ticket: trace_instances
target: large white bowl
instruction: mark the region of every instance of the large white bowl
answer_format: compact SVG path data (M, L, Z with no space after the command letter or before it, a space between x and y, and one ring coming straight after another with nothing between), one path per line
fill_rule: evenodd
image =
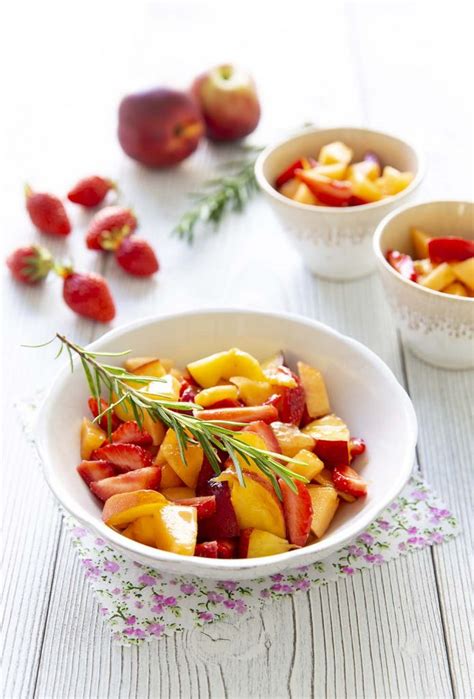
M424 167L421 154L411 145L393 136L369 129L341 127L326 129L306 129L264 150L257 159L255 170L257 180L283 227L301 255L306 266L314 273L324 278L339 280L349 280L364 276L372 272L376 265L372 249L372 236L377 225L384 216L402 203L410 200L421 182L424 174ZM302 204L280 194L273 185L278 175L293 162L305 155L317 156L322 146L336 140L344 142L353 149L355 161L360 160L368 150L378 154L383 164L393 166L402 171L412 171L415 176L410 185L397 195L373 203L350 207L333 207Z
M38 443L48 484L63 507L82 523L133 559L155 568L175 573L222 579L242 579L271 574L322 559L341 547L369 525L397 495L408 480L413 465L417 431L416 417L410 399L382 360L361 344L317 322L289 314L231 310L208 310L140 320L109 332L89 346L96 351L116 351L130 349L136 355L172 356L181 367L191 360L235 345L262 360L281 348L291 367L299 359L319 367L325 376L333 410L347 421L352 433L365 439L368 446L367 454L359 463L363 476L369 481L369 495L351 506L342 505L326 536L316 544L284 554L259 559L219 560L183 556L151 548L126 538L106 526L101 519L101 507L74 470L79 460L79 432L81 419L86 410L88 390L80 365L72 375L67 366L60 372L41 408L37 426Z
M413 254L410 232L411 227L419 228L433 237L453 235L474 239L474 203L462 201L434 201L404 207L387 216L380 224L376 231L373 243L379 269L388 300L405 341L415 355L432 365L450 369L466 369L474 367L474 298L455 296L432 290L404 278L385 260L386 253L391 249Z

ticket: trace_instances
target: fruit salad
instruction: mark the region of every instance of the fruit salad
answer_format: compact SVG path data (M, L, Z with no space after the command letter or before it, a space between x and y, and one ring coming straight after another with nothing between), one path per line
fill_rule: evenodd
M89 416L83 418L80 437L81 461L76 470L103 507L102 518L110 528L142 544L178 554L214 558L248 558L273 555L314 543L324 536L338 509L367 494L367 484L355 469L358 457L365 452L364 440L352 437L344 420L333 412L322 372L299 360L296 373L286 366L281 352L262 363L246 352L235 348L193 361L180 371L169 359L150 357L127 358L123 368L112 372L130 392L110 396L108 401L96 394L88 400ZM144 409L147 399L158 413ZM105 365L101 376L112 367Z
M316 159L310 156L302 157L290 165L276 178L275 187L281 194L297 202L312 205L337 207L356 206L375 202L402 192L413 181L413 173L400 171L389 165L383 165L378 155L372 152L367 152L361 161L353 162L353 150L342 142L336 141L322 147Z
M390 265L402 276L429 289L452 295L467 297L474 297L474 241L459 237L452 236L444 237L432 237L427 233L417 228L411 228L411 236L414 256L395 250L389 250L386 254L386 258Z

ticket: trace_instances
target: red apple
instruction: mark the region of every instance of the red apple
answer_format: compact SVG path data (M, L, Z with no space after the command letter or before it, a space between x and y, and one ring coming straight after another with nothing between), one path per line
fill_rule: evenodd
M206 125L209 138L220 141L232 141L242 138L255 130L260 118L260 106L253 80L246 72L231 65L225 64L213 68L200 76L194 81L191 90L202 111Z
M194 152L204 131L204 125L198 107L193 99L186 93L165 88L158 88L149 91L131 94L123 98L119 108L118 138L124 152L132 158L150 167L167 167L178 163Z

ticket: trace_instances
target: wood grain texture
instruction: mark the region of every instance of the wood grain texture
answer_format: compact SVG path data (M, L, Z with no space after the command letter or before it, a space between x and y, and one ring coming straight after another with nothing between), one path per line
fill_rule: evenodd
M192 249L167 235L190 192L233 151L207 145L173 174L143 171L122 156L112 135L118 99L127 90L162 82L186 85L196 71L227 56L253 68L266 109L254 142L262 143L309 120L322 124L366 124L420 140L428 153L430 166L423 197L470 196L472 165L464 148L472 113L464 95L468 23L459 12L450 51L438 51L448 42L446 13L430 5L430 31L426 31L426 12L409 2L303 3L291 14L286 3L273 3L270 17L266 3L217 4L207 1L83 3L76 10L57 0L48 0L28 9L29 22L24 23L25 2L14 3L3 64L16 67L7 74L7 89L15 106L6 144L8 169L0 173L6 210L4 244L10 248L34 236L22 209L21 184L27 176L33 184L60 192L92 168L121 181L123 201L136 207L143 235L156 244L163 267L152 283L127 277L112 262L84 249L81 238L90 215L71 209L76 229L68 241L50 241L55 255L72 256L78 269L105 270L119 307L118 324L145 315L218 305L294 311L321 320L367 344L384 359L411 394L420 420L419 460L425 474L463 521L465 534L448 545L400 559L370 572L273 604L243 623L214 625L136 648L114 646L43 480L36 469L9 402L5 407L5 539L3 624L4 698L81 699L169 697L441 697L470 697L467 579L471 504L469 493L471 375L433 370L403 351L376 276L348 284L318 281L308 273L262 200L253 202L244 216L232 215L217 236L205 234ZM20 343L47 340L58 328L85 343L104 330L74 317L60 301L60 281L51 279L39 292L4 283L5 353L15 361L2 363L4 395L20 399L49 383L56 370L49 351L19 350ZM316 36L313 59L331 67L315 71L301 54L281 50L296 36ZM57 26L74 27L74 31L55 32ZM55 22L44 28L45 17L55 17Z

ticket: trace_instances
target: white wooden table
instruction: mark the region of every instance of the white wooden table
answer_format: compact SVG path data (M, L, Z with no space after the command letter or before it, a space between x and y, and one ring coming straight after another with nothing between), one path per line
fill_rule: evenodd
M472 77L468 68L471 34L467 6L451 2L448 10L433 3L394 2L321 3L191 2L167 0L152 2L17 2L11 4L2 42L9 121L2 130L8 155L2 159L2 237L6 250L37 237L23 210L22 182L61 193L80 176L97 171L117 179L140 218L143 234L156 244L163 270L154 282L126 278L110 261L84 249L82 232L89 216L74 210L75 231L66 242L50 241L55 254L72 256L77 268L100 271L108 277L119 308L115 325L146 315L202 306L235 305L298 312L323 321L367 344L388 363L413 398L420 424L418 457L423 472L464 524L464 533L450 544L412 555L355 577L275 604L241 625L216 625L138 648L114 646L65 533L55 505L22 434L12 403L48 384L57 369L48 352L20 349L19 344L42 342L59 329L83 344L98 336L105 328L77 318L61 302L59 281L53 278L40 290L13 285L5 271L3 333L4 514L4 694L5 698L166 697L472 697L468 664L468 570L470 495L469 402L473 386L471 373L435 370L415 359L401 344L376 276L352 283L327 283L312 277L304 268L262 200L256 200L242 216L231 216L217 235L205 235L192 249L168 235L185 203L185 193L202 181L229 152L206 147L173 173L145 173L122 155L115 140L116 106L121 95L130 90L162 83L186 85L197 71L222 60L234 60L251 68L258 82L265 112L254 142L262 143L309 120L322 125L369 125L418 140L427 153L429 170L422 192L424 198L469 198L472 194Z

